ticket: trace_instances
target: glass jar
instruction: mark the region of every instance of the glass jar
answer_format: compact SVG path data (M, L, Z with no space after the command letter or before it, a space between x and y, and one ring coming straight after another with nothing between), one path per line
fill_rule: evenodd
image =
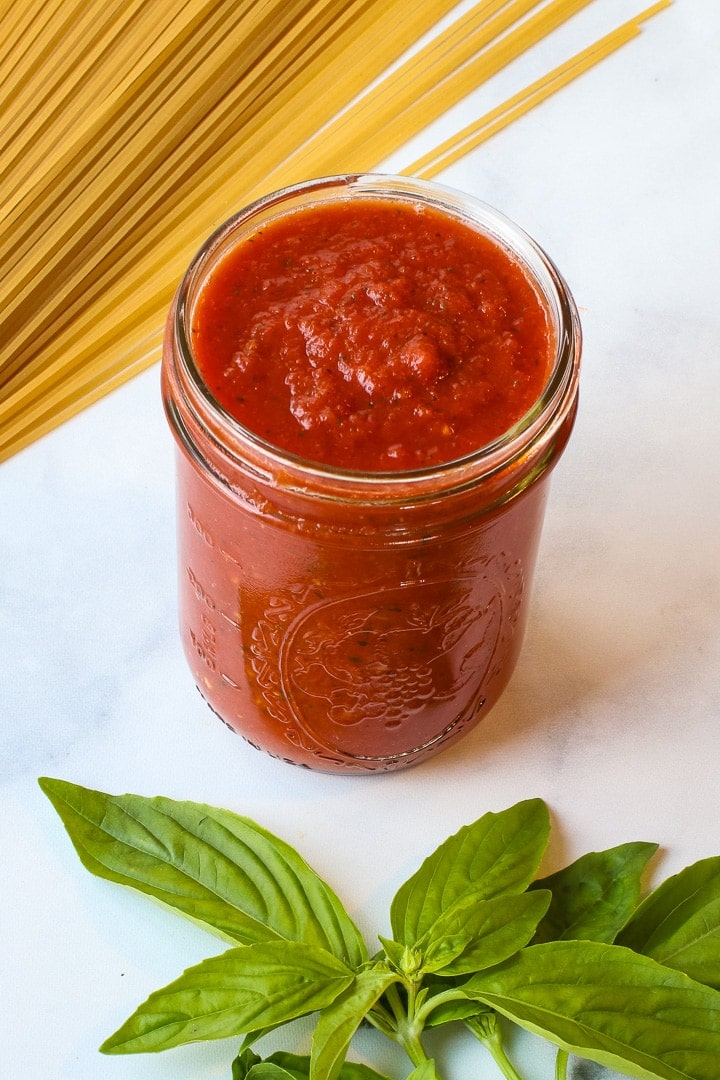
M167 322L162 371L164 405L177 445L180 626L185 653L201 695L222 720L256 747L287 761L319 770L356 773L398 769L429 758L469 732L496 702L512 673L520 649L551 470L568 441L577 406L580 330L575 304L555 266L532 240L505 217L479 201L436 184L396 177L362 175L325 178L279 191L248 206L220 228L197 254L180 286ZM555 363L539 401L507 434L459 461L410 472L366 473L320 465L283 453L236 422L212 396L197 369L189 342L193 305L214 265L231 246L274 216L329 200L379 198L418 201L455 216L501 244L525 270L546 308L556 341Z

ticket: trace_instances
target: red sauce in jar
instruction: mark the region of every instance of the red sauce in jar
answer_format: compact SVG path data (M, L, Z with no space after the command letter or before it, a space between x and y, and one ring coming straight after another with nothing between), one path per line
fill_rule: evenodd
M163 399L178 445L180 616L184 648L198 688L220 717L255 746L293 763L341 773L397 769L428 758L459 739L497 702L518 658L551 469L569 437L576 408L580 337L574 304L558 274L531 240L489 208L417 181L330 178L276 193L233 218L201 250L182 283L167 325L163 363ZM509 430L512 437L487 448Z
M274 220L235 245L215 269L198 297L192 324L192 348L200 372L215 398L235 419L273 445L307 460L369 472L417 469L459 459L503 435L535 404L545 385L555 349L544 306L520 265L498 244L462 222L432 208L389 199L323 203Z

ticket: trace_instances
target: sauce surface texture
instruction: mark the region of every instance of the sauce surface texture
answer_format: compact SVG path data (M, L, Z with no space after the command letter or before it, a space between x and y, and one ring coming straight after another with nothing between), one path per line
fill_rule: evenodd
M218 402L243 425L278 448L311 461L367 472L410 470L441 464L465 456L504 434L535 404L545 385L555 352L545 307L523 269L497 243L439 211L386 198L321 204L280 217L242 240L219 262L197 300L191 329L193 353L202 378Z

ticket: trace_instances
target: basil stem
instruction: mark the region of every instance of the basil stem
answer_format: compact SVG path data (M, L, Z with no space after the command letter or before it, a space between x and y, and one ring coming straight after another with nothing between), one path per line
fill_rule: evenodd
M568 1052L562 1049L559 1049L556 1056L555 1073L555 1080L567 1080L568 1071L569 1056Z
M494 1012L488 1011L465 1021L465 1025L486 1048L492 1056L506 1080L523 1080L508 1058L504 1048L501 1030Z

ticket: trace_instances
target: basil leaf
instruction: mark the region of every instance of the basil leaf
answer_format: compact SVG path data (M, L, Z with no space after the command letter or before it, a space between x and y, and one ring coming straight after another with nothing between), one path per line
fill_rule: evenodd
M342 962L323 950L298 942L272 941L232 949L189 969L170 985L151 994L118 1031L103 1043L101 1051L108 1054L152 1052L194 1041L222 1038L277 1025L324 1008L353 983L354 975Z
M457 987L457 997L448 996L448 982L437 976L431 975L423 981L428 994L422 1009L424 1028L438 1027L451 1022L464 1021L493 1011L482 1003L465 995L463 991L463 983L459 983Z
M343 992L327 1007L321 1012L313 1034L311 1059L310 1080L335 1080L339 1075L352 1038L363 1019L391 984L397 981L397 975L382 965L357 974L353 984Z
M464 991L530 1031L535 1032L569 1052L642 1080L717 1080L720 1057L720 994L650 959L618 946L592 942L564 941L529 946L497 968L478 974L462 986Z
M618 937L618 942L688 975L694 979L720 990L720 857L711 857L695 863L669 878L648 895Z
M247 1075L247 1080L295 1080L293 1074L276 1064L268 1061L264 1061L254 1066Z
M280 938L310 943L328 951L354 968L361 965L367 957L360 933L333 892L293 848L246 818L202 804L130 795L113 796L56 779L43 778L38 782L61 818L84 866L97 876L132 887L235 941L248 944Z
M437 920L415 947L425 952L421 970L451 976L473 973L498 964L528 944L551 899L551 893L537 891L498 897L483 901L466 900L455 904Z
M406 972L409 955L409 951L407 947L382 936L378 935L379 940L383 947L386 959L399 971Z
M523 801L500 813L488 813L471 825L462 827L423 862L418 871L400 888L391 905L391 924L395 941L412 946L422 937L445 911L464 898L472 896L479 900L509 893L523 892L534 877L547 844L550 828L548 811L541 799Z
M443 1001L435 1008L430 1013L425 1022L425 1028L437 1027L451 1022L468 1020L478 1016L480 1011L489 1011L476 1000L466 998L447 1001ZM432 1003L432 997L428 1001L428 1006Z
M648 861L657 850L657 844L638 842L621 845L601 852L588 853L558 872L532 883L530 889L549 889L552 894L552 902L535 935L534 943L567 939L582 939L611 943L640 902L642 889L642 875Z
M301 1056L283 1052L276 1052L263 1061L258 1055L246 1051L239 1055L233 1065L232 1080L308 1080L310 1073L310 1056ZM340 1073L340 1080L388 1080L364 1066L347 1064Z
M305 1055L301 1056L282 1052L276 1052L266 1059L267 1063L273 1064L281 1068L294 1080L308 1080L309 1076L310 1062L309 1056Z
M245 1080L252 1066L258 1063L263 1059L249 1048L243 1048L232 1064L232 1080Z
M292 1080L309 1080L310 1072L310 1058L280 1051L274 1053L266 1059L266 1064L273 1064L283 1069ZM342 1065L338 1080L389 1080L385 1076L362 1064L347 1062ZM245 1080L245 1074L240 1074L236 1079L235 1075L232 1080ZM251 1072L247 1080L255 1080L255 1072Z
M418 974L438 973L445 974L453 974L450 969L455 961L464 956L472 940L470 935L458 932L446 937L433 938L420 953L420 946L417 947L419 954L416 968ZM478 969L471 966L468 970L473 971ZM502 958L503 960L510 954L506 953ZM411 976L411 971L406 973Z

